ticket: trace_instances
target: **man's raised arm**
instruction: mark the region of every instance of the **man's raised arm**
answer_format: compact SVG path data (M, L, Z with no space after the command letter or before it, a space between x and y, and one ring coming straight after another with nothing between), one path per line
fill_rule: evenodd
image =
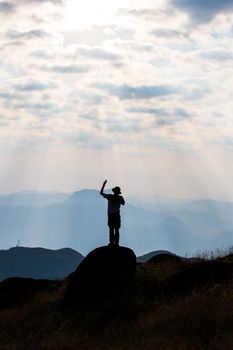
M107 181L106 179L103 183L102 187L100 191L100 195L104 195L104 191L103 193L106 183L107 183Z

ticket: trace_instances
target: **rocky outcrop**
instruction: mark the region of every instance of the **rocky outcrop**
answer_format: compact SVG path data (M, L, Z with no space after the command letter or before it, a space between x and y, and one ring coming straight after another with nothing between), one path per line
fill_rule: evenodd
M65 293L65 301L77 301L81 298L98 299L107 297L109 294L120 291L134 276L136 272L136 257L134 253L131 249L125 247L111 246L103 246L91 251L72 274L69 278Z

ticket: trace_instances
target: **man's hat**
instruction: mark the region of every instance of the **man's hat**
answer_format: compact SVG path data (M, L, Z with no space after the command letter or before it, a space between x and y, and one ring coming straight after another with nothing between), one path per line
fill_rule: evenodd
M121 190L120 187L116 186L117 187L112 188L113 193L116 194L121 194Z

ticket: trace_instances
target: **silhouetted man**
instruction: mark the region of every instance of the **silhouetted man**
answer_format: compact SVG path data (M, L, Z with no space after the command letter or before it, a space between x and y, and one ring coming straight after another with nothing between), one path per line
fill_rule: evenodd
M100 193L102 196L108 200L108 217L109 235L110 245L119 245L119 230L121 226L120 210L120 206L125 204L124 198L120 195L121 191L120 187L116 186L116 187L112 189L113 193L114 194L106 194L103 192L106 184L108 180L105 180L102 186Z

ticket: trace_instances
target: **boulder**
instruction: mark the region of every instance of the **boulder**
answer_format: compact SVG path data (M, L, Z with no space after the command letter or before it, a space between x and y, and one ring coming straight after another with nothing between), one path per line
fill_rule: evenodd
M83 260L74 272L70 275L65 292L65 301L77 301L81 299L86 298L95 300L100 298L105 298L110 294L121 290L135 276L136 270L136 257L133 251L129 248L117 246L103 246L91 251Z

